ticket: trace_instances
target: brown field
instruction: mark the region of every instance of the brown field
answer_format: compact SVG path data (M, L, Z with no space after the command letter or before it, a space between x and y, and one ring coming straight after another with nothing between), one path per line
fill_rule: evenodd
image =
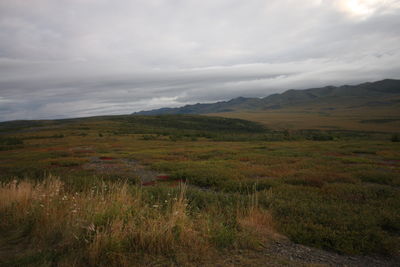
M368 108L337 108L337 110L325 110L321 107L316 106L304 108L302 107L280 109L276 110L254 111L244 111L225 113L207 114L211 116L220 116L230 118L236 118L254 121L262 123L272 129L309 129L332 130L346 130L365 131L388 132L400 132L400 108L376 108L372 109Z

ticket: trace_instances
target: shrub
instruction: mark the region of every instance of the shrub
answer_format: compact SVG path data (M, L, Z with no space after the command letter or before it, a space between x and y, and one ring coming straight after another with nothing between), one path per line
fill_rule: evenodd
M399 248L396 235L391 234L386 230L397 231L399 226L397 213L399 201L395 196L397 191L386 187L378 186L361 187L349 184L330 184L321 188L313 187L306 187L301 190L294 186L289 186L274 188L269 194L269 198L275 219L278 223L279 229L295 242L349 254L371 254L375 253L393 255ZM384 208L379 203L385 203Z
M23 141L21 139L14 137L8 137L4 138L0 137L0 145L8 145L6 146L18 145L23 144Z
M311 136L311 140L316 141L329 141L334 140L334 137L328 134L320 133L318 134L314 134Z
M394 142L400 142L400 138L399 134L393 134L391 137L391 141Z
M207 199L203 199L204 209L200 212L192 206L194 199L208 197L209 193L200 193L196 196L191 192L192 202L186 196L186 186L182 185L177 189L159 188L145 190L122 183L107 183L98 181L93 187L77 192L67 189L62 181L53 177L49 177L41 182L36 183L25 180L11 182L0 186L0 231L9 242L9 246L22 246L30 248L22 251L15 249L16 253L11 253L0 261L0 265L15 266L31 263L35 265L43 265L88 266L103 266L110 265L123 266L142 265L138 261L156 257L168 259L178 265L187 265L208 253L216 248L247 247L261 241L260 236L265 236L261 223L270 217L260 216L263 212L255 205L235 205L239 198L232 197L225 199L232 209L219 202L211 202ZM184 262L178 255L185 255ZM255 232L252 226L257 226ZM221 195L216 198L222 200Z
M155 135L143 135L142 138L144 140L156 140L157 138L157 136Z
M52 138L64 138L65 137L64 134L54 134L54 135L50 137Z

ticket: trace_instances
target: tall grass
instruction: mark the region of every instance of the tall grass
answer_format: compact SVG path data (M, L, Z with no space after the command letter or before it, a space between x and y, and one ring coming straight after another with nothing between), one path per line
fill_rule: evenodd
M238 207L235 213L230 214L230 218L219 216L218 207L210 203L209 212L196 212L189 205L186 195L186 186L181 184L178 190L169 190L166 198L155 198L150 196L140 188L123 183L108 183L102 182L83 192L72 192L58 178L50 177L40 182L22 181L14 181L0 186L0 242L13 247L13 251L20 251L6 257L1 264L16 265L22 261L37 264L47 264L93 266L115 265L122 266L140 265L149 260L156 258L180 264L191 261L199 261L220 247L239 247L254 248L274 234L272 218L269 213L260 209L253 200L247 207Z

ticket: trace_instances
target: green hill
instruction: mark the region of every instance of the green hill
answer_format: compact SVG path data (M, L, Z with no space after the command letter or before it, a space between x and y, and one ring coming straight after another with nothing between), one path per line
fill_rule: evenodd
M399 106L400 102L400 80L387 79L380 81L356 85L352 86L346 85L338 87L329 86L318 88L299 90L289 90L279 94L275 94L262 98L251 98L239 97L231 100L207 104L200 104L188 105L177 108L163 108L154 110L138 112L134 114L147 115L176 114L202 114L228 112L250 110L258 110L279 109L302 105L329 104L349 107L356 106L368 106L372 107L379 106Z
M305 129L331 129L352 130L396 132L400 131L400 80L386 79L386 80L356 85L330 86L300 90L289 90L279 94L275 94L262 98L249 98L239 97L228 101L206 104L187 105L179 108L165 108L139 112L133 114L148 115L175 114L206 114L234 118L238 118L260 122L272 128Z

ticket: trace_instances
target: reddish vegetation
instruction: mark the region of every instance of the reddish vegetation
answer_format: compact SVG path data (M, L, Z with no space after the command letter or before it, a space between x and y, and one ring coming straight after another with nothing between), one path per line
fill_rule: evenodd
M389 161L384 161L386 162L376 163L381 166L386 166L397 167L399 164L397 161L393 160Z
M68 148L64 147L52 147L50 148L42 149L39 151L68 151Z
M83 149L81 150L75 150L72 152L79 154L91 153L95 153L95 151L93 150L87 150Z
M103 160L114 160L114 158L110 157L101 157L98 159Z
M166 175L159 175L158 174L157 179L163 180L167 180L171 177L170 176Z

